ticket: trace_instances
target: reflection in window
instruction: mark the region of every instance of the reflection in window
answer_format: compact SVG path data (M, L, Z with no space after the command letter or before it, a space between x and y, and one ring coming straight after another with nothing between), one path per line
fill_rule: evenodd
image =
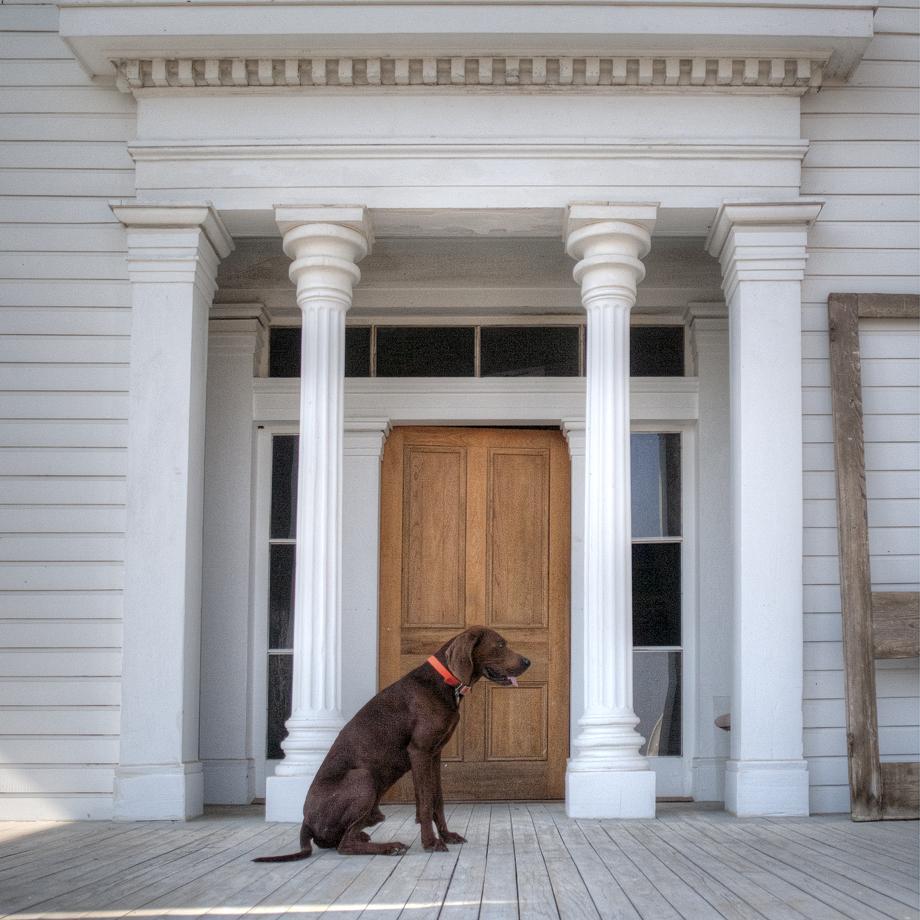
M266 757L270 760L282 759L284 755L280 742L287 736L285 723L291 712L292 698L293 657L289 655L270 655L268 662L268 709L266 747Z
M677 651L660 652L636 651L634 655L634 673L633 688L634 710L640 720L637 730L647 740L639 752L647 756L680 756L682 752L681 721L681 653Z
M632 538L675 537L681 536L680 435L675 433L632 433L631 441Z

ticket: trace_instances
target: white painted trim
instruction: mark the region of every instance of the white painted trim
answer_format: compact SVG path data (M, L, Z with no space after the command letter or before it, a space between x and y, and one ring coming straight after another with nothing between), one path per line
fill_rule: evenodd
M345 382L345 418L389 418L392 424L475 425L531 424L554 425L565 419L583 417L585 401L585 378L347 378ZM698 412L698 383L695 377L679 378L632 378L631 383L631 417L635 420L671 422L696 420ZM262 378L254 381L253 416L256 423L283 422L296 423L299 410L299 379Z

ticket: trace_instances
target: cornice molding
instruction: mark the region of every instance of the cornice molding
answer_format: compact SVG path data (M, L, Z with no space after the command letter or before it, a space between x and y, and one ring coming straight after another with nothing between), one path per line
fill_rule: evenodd
M492 56L232 58L137 58L113 60L118 88L124 92L280 88L284 87L315 90L472 88L529 91L583 91L628 89L632 91L745 91L800 95L820 88L828 56L815 54L790 57L644 56Z

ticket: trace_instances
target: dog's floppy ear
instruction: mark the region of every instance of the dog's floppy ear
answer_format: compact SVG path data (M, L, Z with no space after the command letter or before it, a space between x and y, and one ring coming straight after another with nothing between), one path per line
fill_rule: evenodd
M448 647L445 654L447 665L452 674L464 684L469 685L472 679L474 670L473 655L474 648L482 637L483 633L481 629L472 628L467 630L455 638Z

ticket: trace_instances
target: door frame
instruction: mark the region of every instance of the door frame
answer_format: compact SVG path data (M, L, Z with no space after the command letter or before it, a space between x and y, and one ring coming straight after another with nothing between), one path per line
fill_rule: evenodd
M373 420L374 426L399 425L513 427L534 426L584 427L585 378L346 378L345 383L345 427ZM265 758L267 690L268 543L271 472L271 436L298 432L300 381L292 378L253 378L253 420L257 430L254 470L254 522L252 538L253 577L251 686L252 690L252 754L255 764L256 796L264 796L265 776L275 762ZM679 432L684 436L681 465L684 521L696 528L696 432L699 384L696 377L631 379L631 431ZM696 713L696 532L690 538L686 532L682 554L682 602L684 614L683 757L658 759L683 763L652 764L662 782L678 779L688 796L692 791L692 768L697 738ZM582 592L576 588L584 572L583 541L572 540L570 571L570 748L576 734L584 703L574 692L583 665L574 655L583 626ZM350 597L348 579L343 580L343 617L360 624L360 632L376 636L379 629L378 607ZM349 651L351 666L364 674L367 683L377 687L377 641ZM378 523L361 543L364 567L378 565L380 537ZM584 484L576 463L571 464L572 509L574 522L576 496L583 495ZM350 526L347 511L342 530ZM355 712L345 711L346 720Z

